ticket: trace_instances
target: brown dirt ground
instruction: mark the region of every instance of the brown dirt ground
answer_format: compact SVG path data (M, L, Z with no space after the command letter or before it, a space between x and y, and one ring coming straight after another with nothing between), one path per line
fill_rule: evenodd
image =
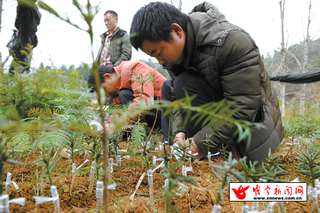
M149 189L146 175L141 184L132 203L129 197L133 192L140 177L145 170L140 164L141 160L132 158L129 160L123 159L123 165L120 172L116 166L112 175L112 182L117 184L116 190L110 190L110 212L151 212L151 207L149 201ZM193 172L188 172L188 176L193 177L196 182L200 186L195 186L188 184L189 190L177 198L172 198L171 203L182 213L193 212L197 213L212 212L213 206L218 190L220 183L211 172L207 161L192 162ZM57 170L53 174L53 181L59 192L61 212L69 213L74 212L94 212L96 208L95 188L91 193L88 189L89 185L89 174L81 174L76 175L74 190L70 190L72 176L70 172L66 172L69 164L69 159L61 159L56 166ZM10 212L53 212L54 208L52 203L45 203L36 205L32 196L51 196L49 180L45 180L45 186L42 192L39 192L40 181L36 176L35 172L37 167L33 162L38 154L36 153L27 158L21 160L26 166L11 166L12 180L16 182L20 188L17 191L11 184L10 195L10 199L22 197L26 198L26 204L21 207L16 204L10 204ZM155 209L164 212L164 200L162 196L164 192L162 187L164 183L164 177L160 176L159 170L154 175ZM243 202L229 202L228 189L226 188L224 192L224 201L219 204L222 206L222 212L241 212ZM312 212L311 207L308 202L289 202L285 204L286 212L294 213L307 212ZM287 155L289 148L288 146L281 146L277 153L283 153L279 161L286 164L286 170L292 171L295 161ZM76 166L80 165L84 160L83 156L76 157ZM300 175L294 173L284 178L289 181ZM266 203L259 203L259 211L266 210ZM274 207L274 212L278 212L277 207ZM128 166L131 164L136 164L136 167ZM87 163L85 167L89 167L91 164ZM246 204L251 208L251 203ZM8 165L6 171L4 175L8 172ZM296 150L292 153L296 154ZM303 182L305 180L301 177Z

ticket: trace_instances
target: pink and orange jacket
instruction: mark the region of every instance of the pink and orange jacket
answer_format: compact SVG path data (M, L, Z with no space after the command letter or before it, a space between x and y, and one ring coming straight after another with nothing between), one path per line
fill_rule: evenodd
M146 103L151 100L161 100L161 89L163 84L167 79L161 74L146 64L142 62L136 61L124 61L118 66L114 67L115 72L119 76L118 85L118 95L122 89L132 89L134 98L132 103L128 107L128 112L133 110L138 109L141 102L142 101ZM114 105L120 105L120 102L118 96L117 97L113 97L113 101ZM142 83L144 84L140 83L142 79L150 79ZM110 122L114 119L112 115L111 118L106 122Z

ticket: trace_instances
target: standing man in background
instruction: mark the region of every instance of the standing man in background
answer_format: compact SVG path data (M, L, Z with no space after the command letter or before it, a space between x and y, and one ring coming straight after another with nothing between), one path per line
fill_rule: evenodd
M99 65L106 65L111 67L120 65L121 62L130 60L132 55L132 49L127 32L121 29L117 26L118 22L118 16L116 12L112 10L107 10L104 15L104 21L108 31L100 35L101 39L101 45L97 57L95 61L99 63Z

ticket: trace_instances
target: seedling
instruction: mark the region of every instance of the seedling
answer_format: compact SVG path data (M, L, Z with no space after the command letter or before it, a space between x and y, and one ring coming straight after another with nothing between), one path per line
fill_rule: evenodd
M170 199L173 197L177 197L178 195L174 192L178 191L177 186L179 186L179 182L181 182L185 181L192 184L197 185L193 179L192 178L183 176L175 173L179 166L180 168L180 163L178 162L175 163L169 167L169 157L165 156L164 159L164 165L165 163L164 171L161 175L165 177L167 183L165 184L164 191L165 211L166 213L170 210L177 212L177 209L171 204Z
M258 168L257 164L258 162L256 161L252 163L253 162L249 161L249 166L247 163L246 157L240 159L240 163L242 168L241 178L240 176L236 177L238 180L238 177L242 179L244 178L244 181L241 182L258 182L262 179L265 179L267 176L268 178L268 172L263 169L264 168L263 166L259 166Z
M40 156L33 162L39 166L43 165L42 166L43 169L46 168L47 174L48 174L51 186L53 186L52 173L52 171L57 163L61 158L59 154L57 152L55 153L53 148L50 148L49 151L46 151L44 146L42 146L42 151L40 151Z
M145 128L142 124L137 124L139 125L135 125L132 130L132 142L134 145L134 147L140 147L140 151L135 154L141 154L141 160L143 161L143 165L145 165L148 171L151 168L152 164L153 155L152 154L154 151L150 149L148 145L148 141L146 137L146 133Z
M3 176L4 169L3 171L4 165L5 163L14 164L25 165L17 161L10 159L6 153L7 149L7 144L6 139L2 139L2 141L0 143L0 195L4 194L3 193Z
M73 175L71 184L70 189L71 192L74 186L76 166L75 163L75 158L76 152L79 152L82 145L82 139L84 135L85 134L79 133L75 133L77 132L70 131L68 137L69 135L69 142L70 140L69 147L69 154L71 159L72 167L72 173Z
M118 132L114 134L111 136L110 137L110 150L112 146L114 153L117 157L119 149L119 143L122 139L121 131L118 131ZM111 149L109 153L109 159L111 156Z
M85 163L89 162L89 161L87 158L82 164L77 167L76 167L75 163L72 163L72 173L73 177L72 175L72 180L71 184L70 191L72 191L74 184L76 174L76 170L80 169Z
M173 154L179 157L176 159L178 159L182 161L183 165L186 165L187 162L190 162L191 164L191 159L196 157L194 156L196 155L190 154L195 151L191 149L191 141L190 139L189 143L182 143L184 144L179 143L179 146L174 146L176 145L171 146L173 149L172 154Z
M320 164L319 160L320 156L320 151L313 149L311 150L307 149L304 151L299 151L300 157L295 156L295 160L296 159L301 162L295 165L297 169L299 169L295 171L302 174L310 178L309 180L309 184L311 180L312 185L312 188L315 188L315 179L319 177L320 175Z
M155 207L154 206L154 201L153 184L153 172L154 172L159 168L163 168L164 166L164 161L162 161L161 164L154 168L153 170L149 169L147 172L149 187L150 200L151 208L152 212L153 212Z
M91 137L90 138L88 149L88 153L92 159L91 168L90 173L89 192L92 192L95 181L96 170L97 171L99 170L99 165L98 163L102 155L102 144L100 139L99 138ZM99 177L99 173L97 172L97 178L97 179L101 179Z
M245 182L245 179L243 175L239 172L237 170L238 161L232 158L232 154L230 151L228 161L224 162L223 165L210 165L209 167L217 169L215 170L211 169L211 171L218 179L221 183L219 187L219 192L216 201L215 205L219 205L219 201L223 201L223 195L224 187L228 185L229 185L230 180L233 176L241 182ZM221 177L218 173L221 173L222 175Z
M218 147L217 146L217 144L212 141L211 138L213 134L209 134L211 135L206 135L206 140L205 138L204 143L207 147L207 153L208 163L210 166L211 162L211 158L214 156L216 156L220 154L220 152L211 153L210 148Z
M263 162L262 166L265 174L266 173L268 174L264 177L260 177L269 181L275 182L279 182L283 181L278 178L279 177L291 174L290 173L290 172L285 171L283 168L285 165L278 163L277 164L277 159L282 156L281 154L274 156L271 154L271 150L269 149L268 157L264 163Z

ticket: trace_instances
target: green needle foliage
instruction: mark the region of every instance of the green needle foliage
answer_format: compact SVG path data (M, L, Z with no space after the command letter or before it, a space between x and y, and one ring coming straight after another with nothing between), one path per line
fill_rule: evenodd
M313 149L311 150L307 149L304 151L299 151L300 156L299 157L295 156L295 159L301 162L295 165L297 169L299 169L295 171L297 172L307 176L308 177L310 177L309 181L311 181L313 189L315 186L314 180L320 176L320 161L319 163L320 155L320 151Z
M187 93L186 98L170 103L162 102L162 107L166 109L164 115L172 113L173 109L179 110L183 109L186 113L186 117L183 125L185 126L188 120L195 120L196 124L202 122L202 125L210 125L213 131L225 125L229 127L234 129L235 133L238 137L238 141L241 141L247 137L248 141L246 148L249 148L251 140L250 127L253 125L258 125L260 124L255 124L242 120L237 120L232 117L240 108L233 109L233 103L228 103L224 100L214 103L210 103L199 106L192 106L191 101L196 97L194 96L190 97Z
M187 143L181 144L179 142L179 146L177 146L173 145L172 147L176 150L178 151L176 155L178 155L181 159L181 163L182 161L183 165L186 165L187 162L190 162L190 158L194 158L196 157L189 153L191 151L195 152L195 151L191 149L191 140L190 143L186 144Z
M317 116L319 106L317 105L319 104L311 104L309 103L304 106L305 110L305 114L299 114L300 110L300 106L292 106L293 109L291 114L289 118L285 119L283 123L285 128L285 135L288 137L296 138L299 136L302 136L307 138L315 134L319 131L320 121L319 116Z
M240 159L240 163L242 167L242 171L241 171L245 181L242 182L261 182L260 178L261 179L267 177L268 173L269 172L264 171L262 166L256 167L258 166L256 166L258 162L256 161L252 163L253 162L249 161L249 166L247 163L246 157Z
M4 188L3 184L4 180L3 181L4 173L4 164L7 163L14 165L16 164L23 165L25 164L23 164L10 158L9 159L8 152L8 148L6 140L2 138L0 138L1 139L0 146L0 195L4 194L3 193L3 188Z
M262 165L263 169L267 174L267 176L262 178L267 180L270 182L287 182L286 180L282 180L278 178L290 174L290 172L288 172L283 169L285 166L284 164L278 163L277 164L277 159L278 159L283 155L281 154L280 154L273 156L271 152L271 150L269 150L268 157L264 163Z
M213 134L208 134L210 135L206 135L206 140L205 138L204 143L207 147L207 152L211 151L210 150L210 148L218 147L217 146L217 144L212 141L211 138Z
M231 179L234 178L238 179L241 182L245 182L245 178L242 173L239 172L237 168L238 162L238 161L232 158L232 154L230 151L228 161L226 161L222 164L224 165L210 165L209 167L213 168L216 170L211 169L211 171L218 179L221 183L219 187L219 192L215 204L219 204L220 201L223 201L223 193L225 186L228 186L230 182Z
M148 139L146 133L145 125L143 124L137 124L132 127L132 147L134 151L134 153L137 151L135 150L139 150L136 154L141 155L141 160L142 160L144 165L147 167L147 171L151 168L152 164L153 151L148 146Z
M56 165L59 160L61 159L60 154L61 153L55 152L54 148L50 148L49 150L43 146L42 149L42 151L40 151L40 155L34 162L36 165L41 166L42 166L42 170L46 169L47 173L48 174L51 186L55 184L53 184L52 176L52 172Z
M118 131L118 132L110 136L110 143L109 145L110 149L109 153L109 157L110 159L112 152L116 157L118 154L119 143L122 139L121 131Z
M165 211L166 213L170 211L171 210L175 212L179 212L171 203L171 198L178 197L177 193L179 193L178 188L178 182L187 182L194 185L197 185L193 178L182 176L184 175L178 174L176 172L180 166L181 165L177 162L175 163L169 167L169 162L167 161L171 159L166 157L165 158L165 164L164 171L161 175L170 181L169 182L168 187L164 187L164 193Z

